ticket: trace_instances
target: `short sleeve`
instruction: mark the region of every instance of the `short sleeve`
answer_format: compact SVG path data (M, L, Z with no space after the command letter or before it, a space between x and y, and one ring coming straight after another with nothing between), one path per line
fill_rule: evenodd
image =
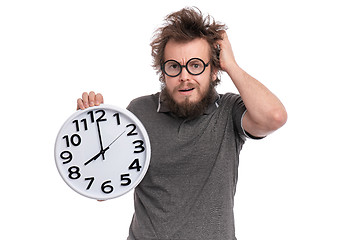
M246 107L240 95L238 98L235 102L233 106L233 119L235 127L239 134L248 138L256 140L262 139L265 137L257 137L252 135L245 130L243 126L243 120L245 115L247 111Z

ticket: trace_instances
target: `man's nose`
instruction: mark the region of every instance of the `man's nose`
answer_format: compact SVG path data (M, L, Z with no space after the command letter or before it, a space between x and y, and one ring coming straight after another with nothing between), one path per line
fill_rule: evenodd
M179 77L180 77L179 80L182 81L186 81L190 80L190 77L191 75L188 71L185 66L182 66L182 70Z

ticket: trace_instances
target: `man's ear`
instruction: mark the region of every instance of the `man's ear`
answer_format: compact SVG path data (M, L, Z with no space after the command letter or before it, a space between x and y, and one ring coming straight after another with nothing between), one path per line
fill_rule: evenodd
M165 84L165 75L161 72L159 78L159 82L160 80L161 84Z
M218 70L219 69L215 68L213 69L211 75L212 73L211 77L212 81L214 81L218 79Z

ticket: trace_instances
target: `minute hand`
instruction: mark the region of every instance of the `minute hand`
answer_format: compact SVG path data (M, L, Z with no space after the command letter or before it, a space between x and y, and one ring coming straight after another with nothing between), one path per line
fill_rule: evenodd
M96 122L98 133L100 144L101 150L100 152L102 156L103 160L105 160L104 153L103 149L104 150L102 141L100 129L99 122L97 119Z

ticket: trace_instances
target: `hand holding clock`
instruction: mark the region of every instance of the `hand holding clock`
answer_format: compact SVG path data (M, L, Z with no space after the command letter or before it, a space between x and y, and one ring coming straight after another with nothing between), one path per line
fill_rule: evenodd
M77 110L81 109L83 110L89 107L95 106L99 106L100 104L104 103L104 100L102 94L100 93L94 94L96 93L92 91L88 93L86 92L85 91L82 95L82 98L79 98L77 101Z

